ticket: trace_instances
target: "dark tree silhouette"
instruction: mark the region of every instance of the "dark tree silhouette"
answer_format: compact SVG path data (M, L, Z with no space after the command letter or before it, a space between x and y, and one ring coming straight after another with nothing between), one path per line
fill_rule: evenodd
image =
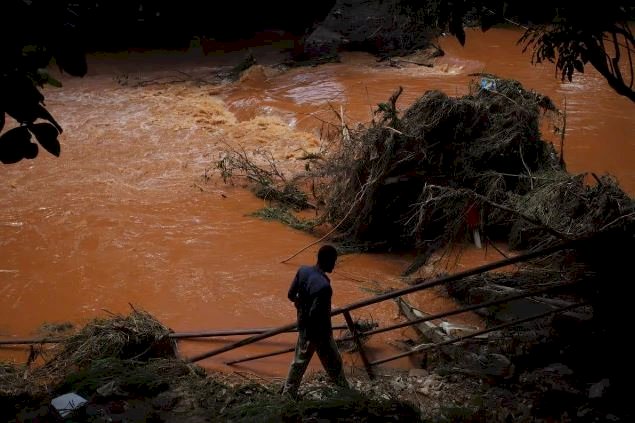
M535 0L531 2L510 2L495 0L443 0L426 2L425 6L415 0L402 0L410 4L419 3L419 7L435 8L438 19L437 25L457 37L461 44L465 43L464 25L467 18L477 21L484 32L496 23L509 22L522 26L526 30L517 43L523 44L523 51L532 50L532 64L547 61L554 63L561 78L571 81L575 72L584 72L585 65L590 64L602 75L617 93L635 102L633 56L635 49L635 39L629 23L635 16L631 0L608 0L588 4L571 0Z
M575 71L584 72L585 65L589 63L602 75L617 93L635 101L633 66L632 54L635 50L635 39L628 22L627 7L609 3L593 9L592 15L581 5L560 10L551 23L530 26L520 40L525 46L525 50L533 48L532 61L539 63L545 60L556 63L556 68L561 74L562 79L567 78L570 82Z
M78 34L77 13L65 3L54 0L6 0L2 5L4 22L0 29L0 162L7 164L34 158L38 155L39 146L31 140L36 139L40 146L55 156L59 156L61 148L57 137L63 130L44 106L44 97L38 88L45 84L62 85L49 75L45 68L54 60L62 71L74 76L82 76L86 74L86 62ZM6 121L5 114L17 122L18 126L3 132Z

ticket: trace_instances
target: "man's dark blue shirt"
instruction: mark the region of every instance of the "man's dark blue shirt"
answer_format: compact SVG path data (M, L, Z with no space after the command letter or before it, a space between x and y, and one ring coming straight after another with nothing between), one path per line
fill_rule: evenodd
M332 289L330 284L330 280L325 273L316 265L314 266L303 266L298 270L289 290L288 294L288 298L295 303L297 309L298 319L298 329L307 329L307 334L311 337L331 334L331 305Z

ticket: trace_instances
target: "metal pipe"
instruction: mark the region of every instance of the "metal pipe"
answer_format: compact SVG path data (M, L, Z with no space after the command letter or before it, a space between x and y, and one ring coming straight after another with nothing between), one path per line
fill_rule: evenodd
M17 339L5 340L0 340L0 345L13 345L34 344L50 344L63 342L66 339L62 338L39 338L31 339L15 338Z
M198 332L187 332L175 333L169 334L170 338L179 339L183 339L204 337L227 336L261 334L274 328L253 328L251 329L222 330ZM334 330L348 329L346 325L338 325L333 327ZM297 328L286 331L289 332L297 332Z
M263 333L273 328L249 328L251 329L219 330L196 332L184 332L170 333L168 336L173 339L186 339L207 337L228 336L247 335ZM10 339L0 340L0 345L43 344L48 344L60 343L66 340L68 338L17 338L15 339ZM337 325L332 327L335 330L343 330L349 327L346 325ZM297 329L293 329L286 332L297 332Z
M249 337L209 352L203 353L187 359L187 362L193 363L209 357L253 343L288 331L297 327L297 323L292 323L260 334Z
M233 360L225 362L226 365L231 365L263 358L271 357L272 356L279 355L295 351L295 347L291 347L286 349L277 351L250 356L244 357L240 359Z

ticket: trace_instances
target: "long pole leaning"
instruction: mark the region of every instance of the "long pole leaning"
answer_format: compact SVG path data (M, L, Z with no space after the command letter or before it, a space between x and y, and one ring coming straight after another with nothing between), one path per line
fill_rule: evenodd
M251 335L263 333L272 329L274 329L270 327L266 328L238 329L229 329L195 332L183 332L171 333L168 337L175 339L186 339L210 337L234 336L243 335ZM333 326L334 330L348 329L348 325L337 325ZM288 330L288 332L297 332L297 328Z
M430 281L425 281L400 290L393 291L336 309L331 312L331 316L338 315L348 311L385 301L394 298L447 283L463 279L467 277L483 273L513 264L548 255L561 250L571 248L586 240L587 239L569 241L556 245L484 265L448 276L434 279ZM291 323L254 336L252 336L244 339L214 350L194 356L188 359L188 362L195 362L274 336L296 327L296 323Z
M232 336L260 334L273 328L249 328L247 329L224 329L195 332L182 332L170 333L168 336L173 339L183 339L206 338ZM0 340L0 346L5 345L53 344L65 342L69 338L22 338L4 339ZM348 325L337 325L333 326L334 330L348 329ZM286 332L297 332L297 329L292 329Z
M296 327L298 323L292 323L287 325L276 328L260 334L249 337L225 346L187 359L187 361L193 363L218 354L238 348L288 331Z
M248 361L251 361L283 354L292 352L295 350L295 346L293 347L286 348L282 350L273 351L273 352L259 354L241 358L239 359L231 360L224 363L227 365L232 365Z

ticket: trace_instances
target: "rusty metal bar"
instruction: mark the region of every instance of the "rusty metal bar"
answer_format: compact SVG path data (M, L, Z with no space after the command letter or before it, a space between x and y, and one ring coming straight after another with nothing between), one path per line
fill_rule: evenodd
M291 323L263 333L249 337L217 349L197 355L186 360L186 361L191 363L199 361L212 356L244 346L265 339L285 332L296 327L298 323Z
M169 334L170 338L179 339L184 339L204 337L229 336L258 334L266 332L274 328L267 328L237 329L235 330L222 330L198 332L182 332ZM348 329L348 325L338 325L333 327L334 330ZM297 328L292 329L286 332L297 332Z
M349 311L344 311L343 313L346 321L348 325L349 330L356 344L361 358L367 373L370 379L374 379L374 374L364 350L355 325Z
M482 330L446 341L434 344L427 344L421 347L416 347L412 350L389 357L371 362L370 365L373 366L381 364L411 355L416 353L462 341L471 338L498 330L545 317L549 315L554 314L587 305L589 304L585 302L583 303L574 304L556 309L533 316L506 323Z
M227 336L247 335L263 333L273 328L250 328L252 329L219 330L196 332L179 332L169 334L169 337L175 339L186 339L206 337ZM16 338L14 339L8 339L0 340L0 345L47 344L61 343L68 338ZM347 329L348 325L337 325L332 327L335 330L340 330ZM286 332L297 332L297 329L292 329Z
M479 274L520 262L526 261L543 256L565 249L571 248L587 239L569 241L556 245L535 251L484 265L448 276L421 282L410 287L394 291L364 300L336 309L331 312L331 316L341 314L345 311L349 311L367 306L414 292L462 279L471 276ZM190 358L187 362L195 362L274 336L296 327L296 323L292 323L236 342L225 346Z
M63 342L66 339L62 338L37 338L31 339L15 338L17 339L4 340L0 340L0 345L13 345L34 344L51 344Z
M277 351L250 356L244 357L240 359L232 360L225 362L226 365L231 365L253 360L270 357L272 356L279 355L295 351L295 347L291 347L286 349Z

